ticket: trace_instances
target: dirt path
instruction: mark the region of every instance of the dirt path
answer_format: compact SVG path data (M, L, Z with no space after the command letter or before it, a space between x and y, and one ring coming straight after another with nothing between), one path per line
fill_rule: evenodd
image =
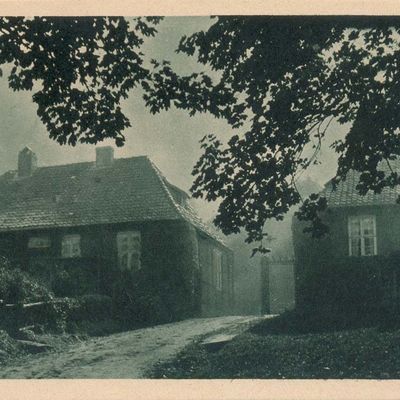
M226 317L195 319L127 332L112 335L100 338L94 338L78 344L68 345L63 352L54 352L37 355L30 355L17 360L12 364L1 368L0 378L145 378L147 370L160 361L165 361L171 358L198 336L208 334L222 330L230 332L241 329L244 325L257 319L257 317L232 317Z

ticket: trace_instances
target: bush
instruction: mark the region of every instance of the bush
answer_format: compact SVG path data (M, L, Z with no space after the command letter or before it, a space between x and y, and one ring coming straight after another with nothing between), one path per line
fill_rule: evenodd
M95 336L105 336L123 331L123 325L119 321L108 319L109 320L97 321L90 321L86 320L74 322L69 324L67 330L71 333L82 335Z
M71 276L66 270L59 267L55 266L54 278L51 286L54 292L57 297L71 296L75 289L75 285L73 280Z
M15 339L11 338L7 332L3 330L0 330L0 362L3 362L12 357L15 357L17 354L21 353L21 348L18 343Z
M282 334L301 334L329 332L377 326L379 325L380 317L381 313L368 313L360 311L351 311L338 308L323 306L318 309L311 308L305 309L288 311L278 316L264 320L251 328L250 331L259 335Z
M79 321L100 321L114 318L113 317L113 305L111 297L103 295L95 294L89 294L76 298L76 303L74 308L70 310L69 320L74 322Z
M55 296L46 286L42 284L36 279L26 272L12 265L8 260L1 256L0 261L0 299L7 303L26 303L38 301L46 301L51 299Z
M157 286L154 279L143 271L139 271L134 274L126 272L115 283L113 291L113 315L127 327L157 323L171 322L174 318L173 306L165 295L168 289Z
M62 299L56 299L59 301L52 303L48 304L46 317L46 327L51 330L58 332L65 332L67 328L71 315L73 315L79 307L79 303L76 299L67 297Z

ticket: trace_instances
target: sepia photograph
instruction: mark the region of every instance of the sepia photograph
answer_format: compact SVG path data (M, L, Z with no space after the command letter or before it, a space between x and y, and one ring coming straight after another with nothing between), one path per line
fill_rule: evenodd
M0 114L0 379L145 379L170 380L210 379L317 380L347 379L399 380L400 374L400 16L321 15L92 16L37 16L0 16Z

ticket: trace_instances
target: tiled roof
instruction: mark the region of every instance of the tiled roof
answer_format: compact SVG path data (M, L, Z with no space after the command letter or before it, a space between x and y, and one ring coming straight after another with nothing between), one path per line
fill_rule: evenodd
M160 172L146 156L115 159L110 167L96 167L95 162L88 162L37 168L30 177L18 178L16 171L9 171L0 177L0 231L13 231L17 230L119 223L185 219L204 232L214 237L190 207L179 203L170 190L170 185ZM182 196L188 197L184 192L180 191Z
M360 173L353 170L348 172L347 176L345 181L340 182L334 191L331 180L326 184L324 190L320 193L327 198L329 207L344 207L359 206L382 205L394 205L400 194L400 187L398 186L394 188L384 188L381 193L377 194L371 191L363 196L359 194L356 188L359 181ZM400 160L390 161L390 165L393 171L400 173ZM384 170L386 174L390 173L389 167L384 164L382 164L379 169Z

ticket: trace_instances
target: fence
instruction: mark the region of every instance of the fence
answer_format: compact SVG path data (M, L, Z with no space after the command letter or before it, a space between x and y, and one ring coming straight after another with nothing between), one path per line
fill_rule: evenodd
M0 327L10 332L15 332L22 328L26 328L27 326L32 327L38 324L56 324L57 315L54 314L54 305L59 304L63 304L67 301L62 298L60 299L54 299L49 301L45 301L30 303L24 303L12 304L6 303L2 300L0 300Z

